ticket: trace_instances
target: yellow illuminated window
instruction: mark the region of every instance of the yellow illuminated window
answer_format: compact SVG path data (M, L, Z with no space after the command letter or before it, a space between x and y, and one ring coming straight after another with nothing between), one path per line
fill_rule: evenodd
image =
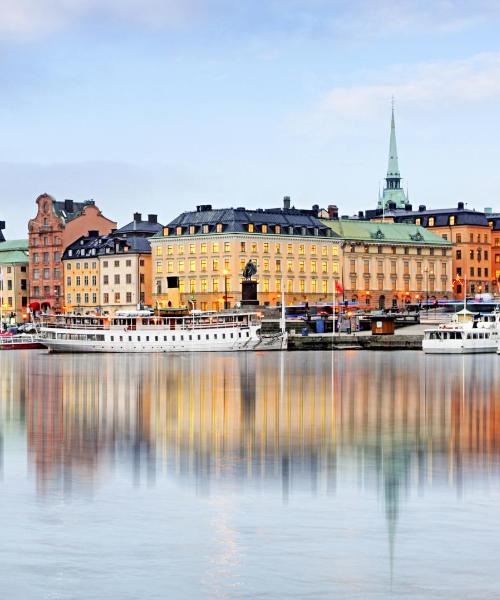
M322 256L327 256L328 252L328 247L326 246L322 246Z
M201 282L201 291L202 293L206 293L207 291L207 281L206 279L202 279Z
M292 293L293 291L293 280L289 280L291 279L287 280L287 291L288 293Z
M202 229L205 234L209 232L209 226L206 224L204 224Z
M268 253L269 251L269 245L267 242L263 244L263 251L264 253Z
M179 282L179 291L180 293L184 293L185 291L185 282L182 278Z
M289 260L288 262L287 260L287 271L289 272L293 272L293 262Z
M435 222L435 218L433 217L429 217L428 225L431 227L434 226Z
M220 223L219 222L216 226L216 230L218 233L222 232L223 228L223 225Z
M174 261L171 260L167 261L167 271L168 273L172 273L173 271L173 262Z
M317 271L317 262L316 260L312 260L311 263L311 271L312 273L316 273Z
M206 259L201 259L200 264L200 268L201 272L206 272L207 268L207 263Z
M217 279L213 279L212 282L212 288L214 292L218 292L219 290L219 280Z
M450 226L455 225L455 217L453 214L451 217L450 215L449 222Z
M182 227L177 227L176 230L176 235L182 235Z
M167 245L167 253L168 255L172 255L173 253L173 246L169 245L168 247Z
M421 225L421 218L416 218L415 222L417 226L418 225Z
M200 250L201 253L204 254L207 252L207 244L205 243L201 243Z
M322 293L328 293L328 281L326 280L322 280Z
M299 263L299 273L304 273L305 271L305 265L303 260L300 260ZM289 264L291 264L290 262L289 260ZM289 270L291 270L290 268Z
M181 245L179 246L178 247L178 253L180 254L184 254L184 247L185 246Z
M240 270L243 270L245 267L246 263L245 259L241 258L243 259L240 259Z
M213 263L212 268L213 266L213 271L218 271L219 269L219 260L217 259L213 259Z
M261 230L263 234L264 232L264 234L268 232L268 228L266 224L263 224Z
M281 261L280 259L276 259L275 263L275 267L277 272L281 272Z
M196 270L196 263L195 259L190 259L189 264L189 268L190 272L195 272Z
M246 251L246 243L244 242L240 242L240 250L242 253Z
M287 252L288 254L292 254L293 252L292 244L287 244Z
M304 244L300 244L299 247L299 255L304 255L305 253L305 249Z
M269 292L269 279L265 278L263 281L263 292Z
M339 264L338 262L334 262L333 265L333 273L338 274L339 270Z
M219 251L219 244L218 242L214 242L212 245L212 252L214 253L218 253Z
M190 283L190 293L195 293L196 289L196 284L195 280L191 279L189 283Z
M161 261L157 261L156 266L156 273L162 273L162 263Z
M333 256L338 256L338 246L334 245L332 250Z
M180 261L179 260L178 267L179 273L184 273L185 265L184 260Z
M195 234L195 228L194 226L190 226L189 229L190 234L193 235Z
M311 254L315 255L317 252L317 248L315 244L314 243L311 247Z
M268 258L264 258L263 261L263 270L265 271L269 271L269 260Z
M322 273L327 273L328 271L328 265L327 261L322 261L321 266L322 264Z
M316 279L312 279L311 282L311 291L312 293L316 293L317 291L317 281Z
M224 269L227 271L231 270L230 269L230 261L229 259L225 259L224 262Z
M276 282L276 292L280 293L281 291L281 279L277 279Z
M281 244L277 243L279 244L276 244L275 249L276 254L280 254L281 252Z
M251 252L255 254L256 252L257 254L257 245L256 243L252 243L251 250Z
M304 293L305 291L305 282L302 278L299 282L299 289L301 293Z
M276 234L280 234L281 230L281 226L280 225L276 225L275 228L275 232Z
M254 233L254 224L250 223L248 225L248 232L252 233L253 231Z
M191 254L195 254L195 244L190 244L189 247L189 253Z
M157 246L156 251L156 255L158 256L162 256L162 248L161 246Z
M229 242L225 242L224 245L224 251L225 253L229 253L230 251L230 244Z

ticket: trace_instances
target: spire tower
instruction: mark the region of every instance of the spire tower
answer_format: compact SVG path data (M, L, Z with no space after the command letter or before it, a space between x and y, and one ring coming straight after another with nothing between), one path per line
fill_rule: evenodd
M407 199L404 191L401 187L401 177L399 167L397 147L395 123L394 98L392 98L391 122L390 135L389 153L387 174L385 179L386 183L381 200L379 200L379 208L389 209L389 203L395 204L398 209L404 208L407 203Z

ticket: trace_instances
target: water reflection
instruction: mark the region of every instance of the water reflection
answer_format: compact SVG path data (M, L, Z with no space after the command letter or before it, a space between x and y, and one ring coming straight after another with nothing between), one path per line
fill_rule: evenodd
M419 353L373 353L369 352L152 356L49 356L43 353L3 353L0 359L0 474L19 448L18 440L25 440L28 463L40 498L47 502L59 495L70 498L81 492L94 492L122 473L139 489L167 480L196 496L254 493L277 494L285 505L303 494L336 498L346 488L359 495L372 493L380 499L380 513L385 515L388 551L391 573L399 520L405 503L413 492L424 496L429 490L446 489L459 499L466 490L499 483L500 406L498 356L427 357ZM227 541L224 552L233 548L235 531L228 529L225 510L217 516L216 528Z

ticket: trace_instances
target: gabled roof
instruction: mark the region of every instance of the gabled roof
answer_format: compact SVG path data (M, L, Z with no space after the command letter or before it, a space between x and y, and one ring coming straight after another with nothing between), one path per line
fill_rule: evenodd
M28 250L28 240L12 240L0 242L0 264L12 264L27 263L29 259Z
M386 243L390 244L427 245L451 246L452 244L441 237L420 226L403 223L386 223L357 220L342 219L340 220L324 220L323 223L332 229L338 236L347 241L356 241Z
M53 201L53 208L56 214L66 223L76 218L81 215L84 209L89 206L95 206L95 202L92 200L82 201L84 202L69 201L72 203L68 203L68 201Z

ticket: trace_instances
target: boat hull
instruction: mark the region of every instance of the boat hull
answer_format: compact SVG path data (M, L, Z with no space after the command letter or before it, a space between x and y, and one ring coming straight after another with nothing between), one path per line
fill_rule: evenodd
M460 346L462 347L438 346L431 346L423 345L423 349L424 353L429 354L474 354L493 353L497 352L496 346L482 347L468 347Z

